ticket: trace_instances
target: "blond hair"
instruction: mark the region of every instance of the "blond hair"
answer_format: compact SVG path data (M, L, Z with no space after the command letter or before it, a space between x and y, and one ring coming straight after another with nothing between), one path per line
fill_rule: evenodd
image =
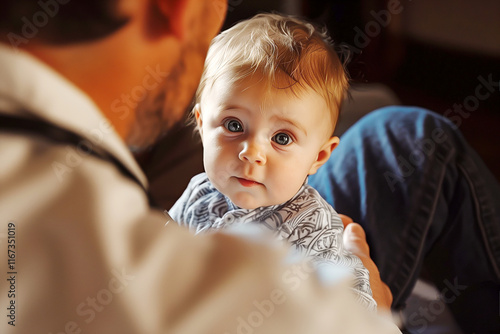
M241 22L229 29L224 31L214 38L209 49L200 83L196 93L196 103L200 103L204 92L214 84L221 77L235 83L259 72L270 86L277 89L289 89L296 95L310 88L323 97L331 113L332 126L335 127L341 105L347 91L349 80L343 64L334 49L333 43L325 31L318 30L311 24L294 17L275 14L258 14L252 18Z

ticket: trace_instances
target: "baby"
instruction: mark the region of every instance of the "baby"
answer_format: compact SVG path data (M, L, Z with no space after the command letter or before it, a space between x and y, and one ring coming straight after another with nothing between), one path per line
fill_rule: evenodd
M376 305L371 295L368 272L357 257L345 250L342 242L343 226L341 219L332 208L307 182L308 175L314 174L329 158L340 139L332 135L348 85L347 75L328 37L311 25L295 18L272 14L260 14L223 32L213 40L208 53L193 112L204 149L204 162L205 172L194 177L181 197L169 212L173 219L198 233L227 227L235 224L258 223L274 231L279 238L287 241L318 263L331 262L350 269L354 277L354 288L361 302L373 309Z

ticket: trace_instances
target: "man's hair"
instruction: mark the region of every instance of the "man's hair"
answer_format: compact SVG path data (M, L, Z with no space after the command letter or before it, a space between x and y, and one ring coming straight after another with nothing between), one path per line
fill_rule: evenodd
M123 26L129 20L117 12L119 0L43 0L39 1L31 0L5 0L0 5L0 31L3 35L2 39L8 38L12 39L14 35L18 38L31 38L31 35L36 35L37 39L50 44L68 44L98 39L114 32ZM26 31L30 32L30 37L26 36Z
M260 74L264 79L264 83L275 89L288 89L298 97L301 93L310 88L323 97L331 113L333 126L336 124L342 102L347 92L349 81L344 65L340 60L334 48L333 42L324 30L319 30L311 24L294 17L277 14L258 14L252 18L239 23L215 37L210 46L200 84L196 93L196 103L200 103L204 92L212 87L215 81L222 78L230 83L236 83L256 73Z

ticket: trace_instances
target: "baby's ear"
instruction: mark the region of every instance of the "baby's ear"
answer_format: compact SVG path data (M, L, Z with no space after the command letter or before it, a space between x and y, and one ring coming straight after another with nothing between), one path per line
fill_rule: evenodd
M199 132L201 137L202 137L202 117L200 105L198 102L194 107L193 110L194 115L196 120L197 128Z
M315 174L320 167L328 161L332 152L337 146L339 143L339 137L335 136L329 139L321 148L318 154L316 159L313 163L310 169L308 174L310 175Z

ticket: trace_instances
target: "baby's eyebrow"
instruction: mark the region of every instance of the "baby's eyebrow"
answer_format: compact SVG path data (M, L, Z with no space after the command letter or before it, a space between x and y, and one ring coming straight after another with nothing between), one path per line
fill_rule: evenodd
M240 105L231 104L229 105L222 105L221 108L221 112L238 111L243 111L248 113L249 111L249 109L245 107Z
M307 132L305 128L304 127L300 125L300 123L294 121L294 120L278 116L273 117L277 120L281 122L287 123L301 131L307 136Z

